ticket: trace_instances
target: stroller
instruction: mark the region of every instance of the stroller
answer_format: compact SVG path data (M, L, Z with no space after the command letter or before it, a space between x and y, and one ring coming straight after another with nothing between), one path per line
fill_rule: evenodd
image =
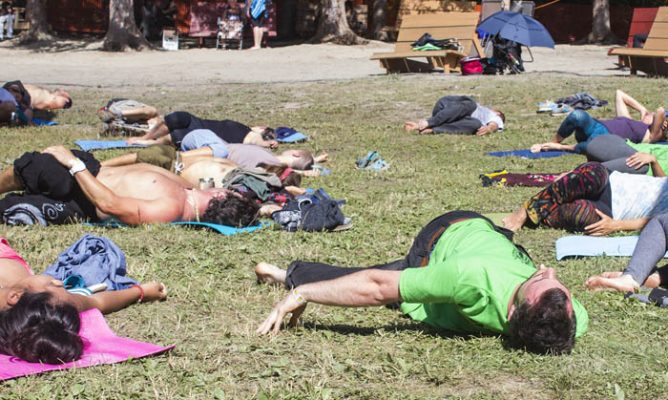
M226 49L229 44L234 42L238 42L238 48L240 51L243 47L243 37L244 23L242 17L241 18L242 12L237 2L228 2L228 5L223 14L223 16L217 19L218 30L216 38L216 49L221 48Z
M511 74L518 74L525 71L522 58L522 51L521 47L518 43L495 36L490 39L493 49L491 58L484 59L484 74L504 74L506 70Z

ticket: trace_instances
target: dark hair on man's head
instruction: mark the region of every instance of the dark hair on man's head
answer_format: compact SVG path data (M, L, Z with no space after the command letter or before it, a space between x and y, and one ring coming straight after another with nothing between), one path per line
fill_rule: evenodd
M497 109L493 110L496 111L503 122L505 125L506 119L505 114L501 111Z
M263 140L275 140L276 138L276 134L274 129L270 127L265 127L265 128L261 134Z
M215 198L211 199L202 217L202 221L212 223L231 226L240 227L248 226L256 220L259 207L257 203L246 197L240 197L230 194L226 198L222 199Z
M68 98L66 103L65 103L63 107L65 108L63 109L68 109L72 107L73 102L71 98Z
M51 364L58 364L73 361L79 359L83 352L83 339L79 336L80 322L79 314L74 306L67 304L51 304L51 294L45 292L39 293L25 292L16 304L8 309L0 312L0 352L7 355L14 356L29 362L39 362Z
M514 311L509 322L510 339L514 347L523 348L530 352L542 354L570 354L575 342L576 322L575 314L569 316L567 307L570 300L564 291L555 287L545 292L536 304L532 305L525 302Z

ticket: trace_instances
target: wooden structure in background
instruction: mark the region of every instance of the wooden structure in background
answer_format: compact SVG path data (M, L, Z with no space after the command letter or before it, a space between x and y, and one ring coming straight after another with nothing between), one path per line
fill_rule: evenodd
M479 18L479 12L440 12L436 13L405 15L399 31L398 38L393 52L376 53L370 58L379 60L388 73L399 72L423 72L441 69L447 73L460 70L459 63L460 58L467 57L474 48L477 54L484 54L475 31ZM410 45L425 33L430 33L435 39L456 38L463 48L462 52L450 50L414 51ZM419 61L415 59L426 59L426 61Z
M631 69L631 74L635 74L639 71L652 75L668 76L668 64L665 59L668 59L668 7L659 7L647 39L643 48L627 48L623 47L611 49L608 54L612 56L619 56L623 64L627 66Z

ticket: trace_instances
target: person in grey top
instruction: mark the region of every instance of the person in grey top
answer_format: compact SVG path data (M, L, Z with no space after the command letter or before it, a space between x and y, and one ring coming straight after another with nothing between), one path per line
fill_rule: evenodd
M408 131L416 131L420 134L443 133L470 134L474 134L481 136L494 132L498 130L503 130L505 121L505 116L501 111L483 106L479 104L472 98L468 96L454 95L441 97L435 105L430 118L417 121L405 121L404 128Z
M668 284L668 267L656 268L657 263L662 259L667 250L668 236L668 214L660 214L649 221L641 233L637 244L628 265L624 271L605 272L599 275L590 277L585 283L588 288L594 290L613 290L625 292L634 292L642 285L649 287L656 287Z

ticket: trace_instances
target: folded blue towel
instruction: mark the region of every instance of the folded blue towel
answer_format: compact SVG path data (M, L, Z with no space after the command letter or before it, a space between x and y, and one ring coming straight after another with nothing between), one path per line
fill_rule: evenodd
M103 141L105 140L76 140L74 143L78 146L84 151L101 150L107 149L130 148L139 148L146 147L145 145L137 144L128 144L127 141L123 140Z
M58 123L57 121L38 119L40 118L33 118L32 121L35 125L40 126L51 126L58 125Z
M556 250L556 259L561 260L567 257L586 257L609 256L623 256L630 257L634 250L638 240L638 236L610 237L578 236L567 236L559 239L555 242ZM663 257L668 259L668 253Z
M485 154L496 157L518 157L530 159L549 158L558 157L567 155L576 154L576 153L564 151L545 151L537 153L530 152L530 149L520 149L522 150L501 151L493 152L489 152Z
M172 225L204 228L221 234L227 236L229 236L241 233L247 232L249 233L269 226L272 223L265 222L261 222L255 225L241 228L204 222L190 221L178 221L170 223ZM97 223L85 223L85 225L90 226L113 228L127 227L127 225L113 218Z

